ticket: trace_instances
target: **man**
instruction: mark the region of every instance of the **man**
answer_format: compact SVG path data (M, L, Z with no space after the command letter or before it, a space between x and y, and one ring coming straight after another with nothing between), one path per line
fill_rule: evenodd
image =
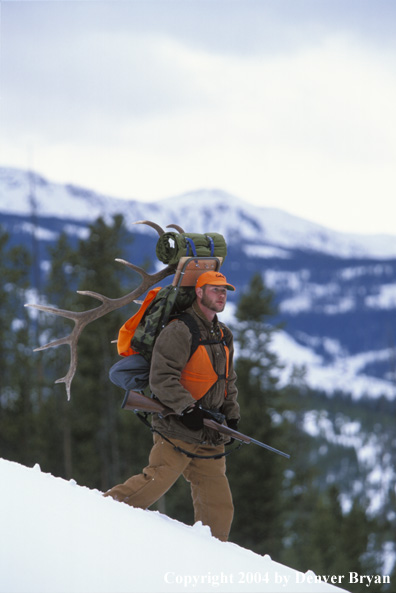
M179 318L169 323L160 333L153 350L150 375L150 387L155 397L177 414L164 417L154 415L152 425L154 429L154 444L149 457L149 464L142 473L111 489L105 495L139 508L148 508L162 496L176 481L181 474L191 485L195 522L200 521L211 528L212 535L223 541L228 539L234 512L232 498L226 473L224 450L228 437L204 426L205 410L220 411L225 417L228 426L236 430L239 419L239 406L237 402L236 376L233 365L233 338L230 330L218 321L217 314L224 310L227 298L227 290L235 290L221 273L209 271L199 275L195 288L196 299L191 307ZM191 357L191 348L198 332L198 345Z

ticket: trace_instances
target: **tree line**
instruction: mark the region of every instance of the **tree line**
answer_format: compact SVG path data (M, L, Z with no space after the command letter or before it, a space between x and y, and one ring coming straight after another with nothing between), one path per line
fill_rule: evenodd
M76 290L92 290L115 298L133 289L136 277L115 264L114 259L125 257L125 245L132 240L120 214L109 223L100 218L90 225L88 237L73 246L64 233L49 251L48 269L38 292L33 290L32 269L38 263L32 260L32 252L21 246L10 247L8 234L0 230L0 255L2 283L0 289L0 456L30 466L39 463L43 471L103 491L142 469L146 465L152 434L133 414L120 409L124 394L108 380L108 370L118 358L114 341L122 324L135 312L137 305L132 305L102 318L86 328L79 339L77 372L73 381L71 401L67 401L64 385L54 383L66 373L69 362L69 348L59 347L35 353L34 348L70 332L67 320L24 307L32 299L40 299L61 309L83 310L97 305L97 301L78 294ZM291 454L288 460L253 445L243 446L227 458L228 473L235 503L235 516L230 541L304 572L309 569L319 574L382 574L380 547L394 527L389 521L368 516L365 499L350 492L348 509L342 503L342 484L320 474L315 439L306 432L301 418L307 407L324 402L305 385L302 369L295 369L286 386L279 383L280 362L272 347L272 336L279 328L271 323L276 313L275 296L264 284L261 275L256 275L251 280L247 291L239 297L232 329L234 333L242 432ZM193 519L188 485L181 478L156 506L173 518L192 524ZM380 585L372 584L369 591L387 591Z

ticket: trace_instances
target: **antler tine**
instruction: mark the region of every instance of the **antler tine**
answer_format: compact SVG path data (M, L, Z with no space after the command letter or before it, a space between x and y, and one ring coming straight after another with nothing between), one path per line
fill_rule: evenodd
M126 260L118 258L114 260L139 273L142 277L142 278L146 278L150 277L150 274L149 274L142 268L141 267L131 263Z
M170 224L169 226L168 224L166 228L173 228L175 229L180 233L184 234L186 232L178 225L174 224Z
M34 350L39 351L53 347L64 345L68 345L70 349L70 363L68 372L64 377L56 380L55 383L65 383L68 400L70 400L71 394L71 384L77 368L77 344L79 337L85 326L99 318L132 302L145 293L147 289L154 285L175 272L175 267L170 265L154 274L150 274L140 267L130 263L125 260L117 259L116 261L125 265L138 272L142 278L141 284L131 292L121 297L113 299L92 291L77 291L80 295L90 296L99 300L102 304L95 308L80 312L58 309L54 307L34 304L26 304L25 306L33 308L59 316L67 318L74 321L74 327L70 334L64 337L48 343Z
M161 236L164 234L164 231L161 226L151 221L145 220L141 220L143 221L139 221L132 223L135 224L144 224L149 226L153 228L157 231L158 235Z

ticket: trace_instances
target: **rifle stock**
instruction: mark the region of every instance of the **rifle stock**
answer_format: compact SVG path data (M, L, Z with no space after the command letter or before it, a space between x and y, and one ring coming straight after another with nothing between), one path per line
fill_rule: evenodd
M172 409L165 406L157 399L150 398L135 391L129 390L126 394L123 402L121 407L127 410L136 411L142 411L150 413L156 413L165 418L168 415L175 415L175 413Z
M148 397L132 390L130 390L126 395L122 404L122 408L135 412L140 411L151 413L156 413L163 417L176 414L172 409L163 405L159 400ZM215 421L215 420L204 418L203 423L207 427L229 436L234 439L247 444L253 443L289 459L290 455L252 438Z

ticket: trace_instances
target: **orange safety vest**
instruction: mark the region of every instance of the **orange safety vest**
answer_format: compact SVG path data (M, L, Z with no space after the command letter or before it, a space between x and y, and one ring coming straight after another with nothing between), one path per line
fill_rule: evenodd
M200 340L200 343L190 358L182 371L180 381L183 386L190 392L194 399L199 400L204 396L219 379L225 379L225 397L227 397L227 386L229 371L229 348L224 342L224 334L222 330L221 342L223 343L226 355L226 371L225 375L219 376L214 369L204 344L210 345L212 343L220 343L212 340Z
M225 397L227 397L227 386L229 371L229 349L225 342L223 330L220 327L221 333L221 340L205 340L201 339L199 330L196 322L191 315L184 312L176 316L176 318L182 320L190 329L192 336L192 345L190 357L181 374L180 382L191 394L197 400L201 399L219 379L225 379ZM143 303L136 314L131 317L121 328L119 332L117 344L118 353L123 357L127 357L139 353L131 348L131 340L137 327L142 319L149 305L153 302L161 287L157 287L149 291ZM225 375L219 376L214 369L205 346L206 345L222 343L224 347L226 356L226 371Z

